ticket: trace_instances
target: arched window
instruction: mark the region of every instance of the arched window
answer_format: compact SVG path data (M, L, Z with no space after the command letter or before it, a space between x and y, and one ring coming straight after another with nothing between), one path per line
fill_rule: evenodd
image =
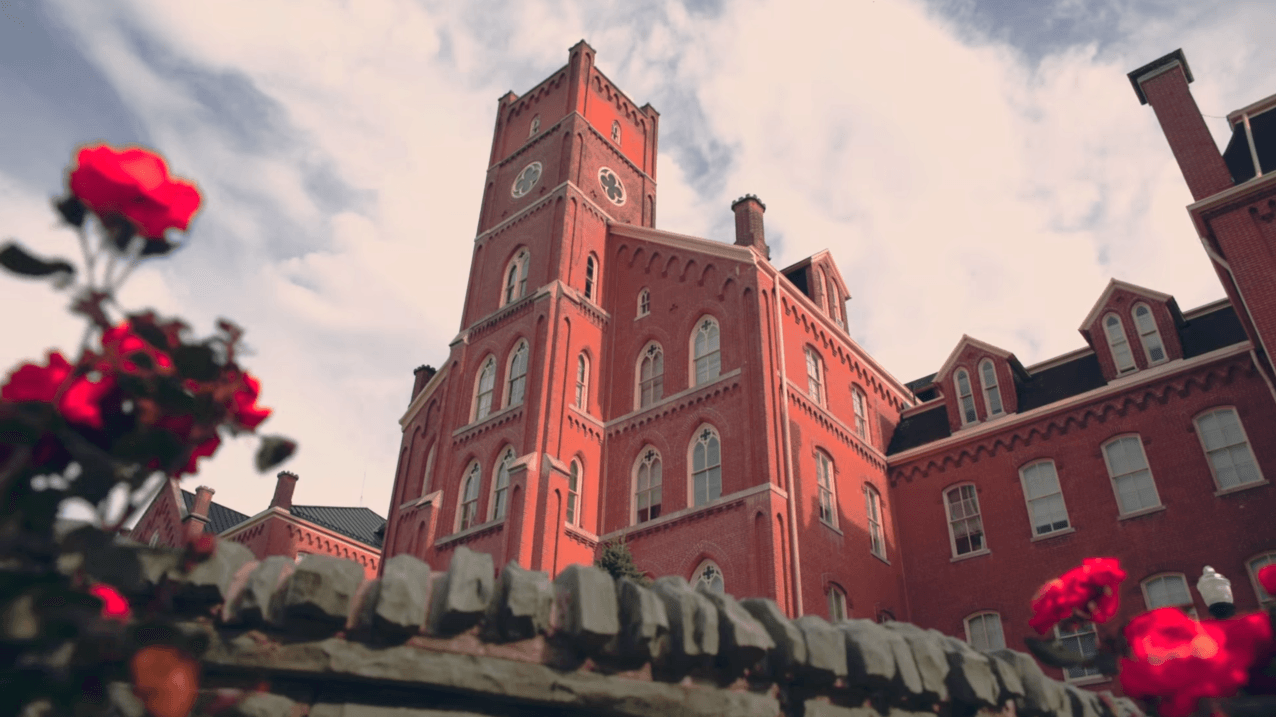
M715 430L706 426L699 433L692 445L692 472L693 506L703 505L720 497L722 493L720 440Z
M817 289L816 296L813 297L815 301L827 315L829 308L827 300L826 283L823 270L816 270L815 273Z
M965 369L958 369L954 376L959 402L959 410L962 424L967 425L977 421L977 415L969 376Z
M598 267L596 258L592 254L587 258L586 267L585 284L584 293L586 299L596 302L597 298L596 293L597 275Z
M821 357L809 346L805 348L808 379L808 392L812 400L819 405L824 405L823 378L823 369Z
M1167 357L1154 317L1149 307L1145 304L1140 303L1135 306L1132 312L1136 328L1150 365L1164 361Z
M1276 565L1276 551L1271 551L1260 555L1247 561L1247 568L1253 585L1260 604L1265 605L1276 599L1276 596L1269 594L1258 580L1258 572L1269 565Z
M1130 372L1137 368L1120 318L1115 314L1108 314L1104 319L1104 329L1118 374Z
M422 478L422 484L421 495L423 496L428 493L431 485L435 459L436 455L437 443L431 445L428 453Z
M696 570L691 581L692 588L697 590L723 594L726 589L722 572L716 563L711 560L704 560Z
M566 523L575 526L580 526L580 491L583 474L579 460L574 460L570 463L568 483L568 492L566 508Z
M640 356L638 370L638 408L643 408L651 405L663 398L663 350L657 342L651 342L645 348Z
M1197 615L1193 599L1189 590L1187 581L1184 575L1180 573L1168 573L1145 579L1141 584L1147 610L1152 610L1164 607L1178 607L1193 617Z
M951 546L954 557L987 550L976 491L974 485L966 484L949 489L946 493L945 504L948 516Z
M650 293L649 289L645 288L639 292L637 304L637 317L642 317L647 316L650 312Z
M511 355L509 363L505 406L510 406L522 404L525 396L526 378L528 363L528 344L525 340L520 342Z
M1058 640L1064 648L1074 654L1089 658L1097 654L1097 631L1095 625L1091 622L1084 622L1067 630L1061 629L1061 625L1055 625L1055 632ZM1102 675L1101 670L1096 666L1064 667L1065 682L1072 682Z
M505 305L522 298L526 295L529 266L529 253L525 250L521 250L511 261L508 267L502 305Z
M490 357L482 364L476 383L474 421L484 420L491 412L496 370L494 358Z
M1003 414L1003 408L1000 391L998 387L996 368L991 359L984 359L980 364L980 376L988 417Z
M718 377L721 368L720 357L720 333L717 321L710 317L706 317L699 324L693 339L693 352L695 380L695 385L701 385Z
M529 138L536 135L538 133L540 126L540 118L538 114L532 118L529 134Z
M1056 470L1053 461L1046 460L1030 464L1020 470L1021 480L1034 535L1044 535L1069 528L1069 521Z
M829 622L837 622L847 620L847 602L845 593L837 585L830 585L827 594L828 599L829 617Z
M635 498L636 522L645 522L659 517L661 513L662 495L662 467L660 455L654 448L646 448L635 467Z
M834 487L834 474L832 461L823 451L815 451L816 470L819 498L819 516L821 521L833 527L837 527L837 510Z
M975 650L984 651L1006 648L1000 615L995 612L984 612L969 616L964 620L967 641Z
M619 121L613 121L611 129L611 141L617 145L621 144L621 126Z
M1120 511L1123 515L1153 508L1160 506L1159 496L1142 447L1140 437L1136 435L1128 435L1111 441L1103 446L1105 460L1118 500Z
M578 356L575 395L575 406L581 410L586 410L588 398L588 384L589 372L588 359L583 352Z
M857 387L852 387L853 408L855 421L855 427L856 434L865 440L869 440L867 416L866 398L863 392Z
M499 520L505 516L508 506L508 494L511 466L516 457L513 448L508 448L500 459L496 468L494 481L489 520Z
M1262 482L1263 478L1258 468L1235 409L1231 408L1217 408L1196 418L1195 423L1212 472L1219 490L1227 490L1249 484Z
M478 500L481 478L481 466L476 462L469 467L464 481L458 513L458 529L463 530L477 523Z
M870 551L875 555L886 560L886 555L884 539L884 533L882 525L880 496L877 490L871 485L865 485L866 512L870 541Z
M150 547L156 547L158 543L160 536L158 530L152 534L148 543Z

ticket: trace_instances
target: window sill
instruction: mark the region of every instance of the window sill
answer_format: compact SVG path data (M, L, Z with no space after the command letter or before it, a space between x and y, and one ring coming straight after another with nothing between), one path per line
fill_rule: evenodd
M950 562L957 562L981 556L990 555L990 550L986 548L980 550L967 553L951 558Z
M485 425L507 416L523 407L523 403L518 403L490 413L480 420L475 420L453 431L452 435L454 438Z
M578 526L565 521L564 526L565 530L595 544L601 542L600 537Z
M890 561L883 555L879 555L879 554L870 550L870 555L887 565L891 565Z
M1156 513L1163 511L1167 508L1163 504L1161 505L1143 509L1118 516L1118 520L1122 521Z
M436 540L435 545L436 548L445 546L450 543L462 540L471 536L502 526L506 518L503 517L499 519L472 526Z
M1065 683L1069 685L1078 686L1086 686L1109 682L1112 678L1105 675L1092 675L1074 679L1067 679L1065 676Z
M1260 481L1243 484L1235 487L1219 490L1214 493L1215 497L1220 497L1237 493L1263 486L1269 485L1268 480L1260 480Z
M1030 542L1036 542L1058 537L1076 532L1075 527L1069 526L1068 528L1062 529L1048 533L1034 536Z
M829 529L835 532L839 535L844 536L844 533L835 525L821 518L820 523Z

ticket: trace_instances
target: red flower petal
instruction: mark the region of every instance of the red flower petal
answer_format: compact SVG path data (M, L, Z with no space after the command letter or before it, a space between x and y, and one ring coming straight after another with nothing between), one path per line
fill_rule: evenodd
M250 430L254 430L272 413L271 409L257 406L256 402L260 392L260 384L258 380L247 373L242 373L243 387L235 392L233 413L237 423Z
M220 444L220 437L214 435L213 437L205 441L195 448L186 466L176 474L176 478L186 474L194 474L198 472L197 459L204 457L211 457L216 451Z
M1077 611L1090 612L1091 619L1097 623L1103 623L1115 616L1119 606L1119 599L1116 588L1127 576L1114 558L1086 558L1082 565L1049 582L1040 589L1032 603L1033 616L1028 623L1041 634L1045 634L1056 624L1072 615ZM1095 604L1094 610L1090 611L1088 606L1092 600Z
M103 146L82 149L77 156L77 167L70 173L69 184L71 191L100 216L119 214L131 221L145 238L159 238L170 228L185 230L200 204L199 192L192 183L171 178L164 160L153 152L136 148L121 150Z
M49 352L47 366L40 366L26 363L11 373L9 379L0 390L0 399L18 402L29 401L38 401L51 402L54 398L58 388L72 372L72 367L59 352Z
M1257 578L1263 589L1270 597L1276 597L1276 564L1265 566L1258 571Z
M100 404L104 396L114 388L115 382L112 377L106 376L95 382L83 377L76 380L64 393L59 403L58 409L68 421L101 429L103 424Z
M127 622L131 616L131 610L127 599L114 588L105 584L98 584L90 588L89 592L103 601L104 605L101 612L102 618L113 619L122 622Z

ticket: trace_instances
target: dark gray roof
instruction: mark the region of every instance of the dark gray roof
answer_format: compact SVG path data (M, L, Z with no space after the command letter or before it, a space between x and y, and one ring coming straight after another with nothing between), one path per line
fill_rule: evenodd
M380 549L382 545L386 520L367 508L360 507L299 506L293 505L290 511L292 515L328 528L362 543Z
M940 403L932 408L903 418L896 428L891 438L886 454L891 455L948 437L951 433L945 403Z
M1191 358L1208 352L1244 341L1248 338L1232 306L1228 304L1215 311L1195 317L1183 325L1180 331L1180 335L1185 358Z
M936 372L915 380L905 383L905 386L911 391L915 392L919 389L923 388L932 384L938 372Z
M1074 396L1106 385L1096 354L1090 353L1079 358L1036 372L1027 381L1015 383L1018 394L1018 409L1020 413Z
M213 501L209 508L209 521L204 528L207 533L219 534L248 519L250 516L235 511ZM195 499L195 494L188 491L181 490L186 512L190 511Z

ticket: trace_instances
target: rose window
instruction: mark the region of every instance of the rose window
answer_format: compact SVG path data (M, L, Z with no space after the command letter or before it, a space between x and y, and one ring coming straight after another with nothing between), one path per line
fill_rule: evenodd
M526 166L519 174L515 180L511 191L512 195L515 199L525 196L537 183L542 173L542 165L538 160Z
M626 198L623 186L619 178L612 169L604 167L599 169L599 181L606 195L610 201L619 206L624 204Z

